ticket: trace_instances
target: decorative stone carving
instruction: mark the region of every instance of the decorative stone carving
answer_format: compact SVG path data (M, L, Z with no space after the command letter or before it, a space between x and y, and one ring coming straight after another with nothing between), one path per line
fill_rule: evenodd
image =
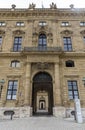
M56 9L57 7L55 3L54 5L53 1L51 5L50 3L50 8L52 9Z
M69 30L65 30L59 33L63 34L68 35L70 34L73 34L73 32Z
M36 6L33 2L32 4L29 4L29 9L35 9L35 5Z
M16 5L14 4L11 5L13 10L14 8L15 10Z
M25 34L25 32L21 30L17 30L13 31L13 34L16 35L21 35Z
M80 32L80 34L85 35L85 30L84 30Z
M0 31L0 35L4 35L5 33L5 31L1 30Z
M40 62L36 64L36 65L38 69L43 69L41 70L45 69L48 69L49 68L49 64L44 62L45 63Z
M48 42L51 43L53 42L53 35L50 31L47 35L48 35Z

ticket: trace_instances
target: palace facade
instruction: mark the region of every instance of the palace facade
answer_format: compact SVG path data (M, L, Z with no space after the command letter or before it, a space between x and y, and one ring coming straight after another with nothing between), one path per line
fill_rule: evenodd
M49 8L36 8L34 3L29 5L29 8L21 9L16 8L15 5L12 5L12 8L6 9L0 9L0 117L4 117L4 112L7 111L12 110L15 112L14 117L26 117L31 116L37 114L46 114L63 117L67 116L72 117L71 112L74 108L74 99L79 97L81 105L83 116L85 116L85 9L74 8L71 4L71 8L57 8L56 4L52 3Z

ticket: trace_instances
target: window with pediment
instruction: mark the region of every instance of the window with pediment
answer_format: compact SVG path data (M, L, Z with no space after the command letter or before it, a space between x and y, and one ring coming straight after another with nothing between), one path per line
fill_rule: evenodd
M42 33L42 34L39 35L38 44L39 47L46 47L47 45L47 39L46 35Z
M64 49L64 51L72 51L72 44L71 37L63 37Z
M14 40L13 51L16 52L21 51L22 43L22 37L15 37Z

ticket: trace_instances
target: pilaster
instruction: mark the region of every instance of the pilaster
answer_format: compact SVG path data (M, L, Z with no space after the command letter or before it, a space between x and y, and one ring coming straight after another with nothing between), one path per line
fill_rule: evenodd
M29 105L30 103L30 85L32 84L30 84L31 70L31 63L26 63L26 74L25 87L25 99L24 103L25 105Z
M61 105L61 98L60 85L60 81L59 68L59 63L55 63L54 67L55 65L54 70L55 68L55 88L54 95L55 97L54 100L55 98L54 105L55 106L59 105L57 106Z

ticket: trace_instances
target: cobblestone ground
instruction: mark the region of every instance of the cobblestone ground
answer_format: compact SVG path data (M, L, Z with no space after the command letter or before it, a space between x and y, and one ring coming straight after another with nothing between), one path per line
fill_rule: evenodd
M85 130L85 119L83 124L79 124L77 123L72 119L65 119L53 117L29 117L31 118L18 119L14 119L12 120L8 119L0 120L0 130Z

